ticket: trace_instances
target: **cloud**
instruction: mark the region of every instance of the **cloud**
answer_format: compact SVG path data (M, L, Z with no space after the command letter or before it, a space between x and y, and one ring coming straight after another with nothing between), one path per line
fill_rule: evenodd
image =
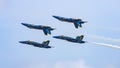
M89 66L84 62L86 61L80 60L76 61L66 61L62 62L64 61L61 62L57 62L54 66L54 68L93 68Z
M25 65L22 65L20 68L93 68L86 64L87 63L83 60L78 60L76 61L59 61L55 63L46 62L40 63L42 62L33 62L29 64ZM23 67L23 66L24 66L25 67Z

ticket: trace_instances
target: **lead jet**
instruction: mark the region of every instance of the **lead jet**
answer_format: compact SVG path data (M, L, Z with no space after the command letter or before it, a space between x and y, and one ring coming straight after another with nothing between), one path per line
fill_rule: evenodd
M64 40L75 43L85 43L87 41L83 41L84 35L78 36L75 38L70 37L62 35L60 36L53 36L53 38L61 39Z
M61 21L72 23L74 24L75 28L82 27L82 24L86 23L86 21L82 21L81 19L67 18L58 16L52 16L55 18Z
M50 41L48 39L47 41L43 41L42 44L37 42L31 41L19 41L19 43L28 44L28 45L32 45L36 47L45 48L52 48L52 46L48 46L48 45Z
M55 29L53 28L52 28L49 26L37 25L30 24L24 23L20 23L23 25L31 29L34 29L43 30L44 34L46 35L51 34L51 31Z

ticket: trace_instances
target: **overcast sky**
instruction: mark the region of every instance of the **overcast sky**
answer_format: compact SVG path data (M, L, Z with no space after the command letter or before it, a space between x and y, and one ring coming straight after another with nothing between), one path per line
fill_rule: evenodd
M120 50L118 49L95 45L90 43L82 44L73 43L57 39L52 38L52 36L60 35L64 35L69 36L74 38L78 35L84 34L85 36L84 40L86 41L93 42L104 43L116 45L120 46L120 43L118 42L90 37L90 35L95 36L108 38L115 39L120 39L120 27L119 29L120 23L120 10L119 5L120 7L120 1L118 0L0 0L0 24L1 22L0 29L1 32L0 37L1 44L0 51L0 68L120 68ZM59 21L52 17L52 15L62 16L63 17L80 18L86 21L88 21L88 23L83 24L83 28L75 29L74 25L64 22ZM21 22L39 25L47 25L57 29L53 31L52 30L52 35L48 36L45 36L43 32L40 30L31 30L22 25L21 26ZM17 41L21 41L24 40L31 40L42 43L42 41L49 40L51 41L49 45L54 47L55 48L47 49L43 49L27 45L21 44Z

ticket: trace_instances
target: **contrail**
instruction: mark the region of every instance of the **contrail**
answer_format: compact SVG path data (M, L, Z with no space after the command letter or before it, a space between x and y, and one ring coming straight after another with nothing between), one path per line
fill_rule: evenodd
M85 35L92 38L95 38L100 39L107 40L115 42L120 42L120 39L116 39L104 37L100 36L90 35Z
M90 43L103 46L109 47L113 48L120 49L120 46L116 45L109 44L103 43L92 42L88 42Z

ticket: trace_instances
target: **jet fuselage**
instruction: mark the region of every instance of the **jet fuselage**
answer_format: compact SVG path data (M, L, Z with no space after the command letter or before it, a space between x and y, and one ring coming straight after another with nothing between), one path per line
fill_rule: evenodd
M52 16L55 18L61 21L72 23L76 26L74 27L77 28L79 27L77 26L82 27L82 24L86 23L86 21L83 21L80 19L68 18L66 18L58 16Z
M21 24L29 28L34 29L42 29L40 30L44 29L49 28L47 29L54 30L54 28L52 28L49 26L37 25L29 24L23 23Z
M45 35L50 34L51 34L51 31L55 29L53 28L52 28L49 26L37 25L30 24L22 23L21 24L31 29L34 29L43 30L43 31Z
M80 41L80 40L69 37L65 36L53 36L53 38L55 38L65 40L70 42L79 43L85 43L85 41Z
M29 41L19 41L19 43L28 44L28 45L32 45L36 47L45 48L51 48L51 46L46 45L38 43L39 42Z

